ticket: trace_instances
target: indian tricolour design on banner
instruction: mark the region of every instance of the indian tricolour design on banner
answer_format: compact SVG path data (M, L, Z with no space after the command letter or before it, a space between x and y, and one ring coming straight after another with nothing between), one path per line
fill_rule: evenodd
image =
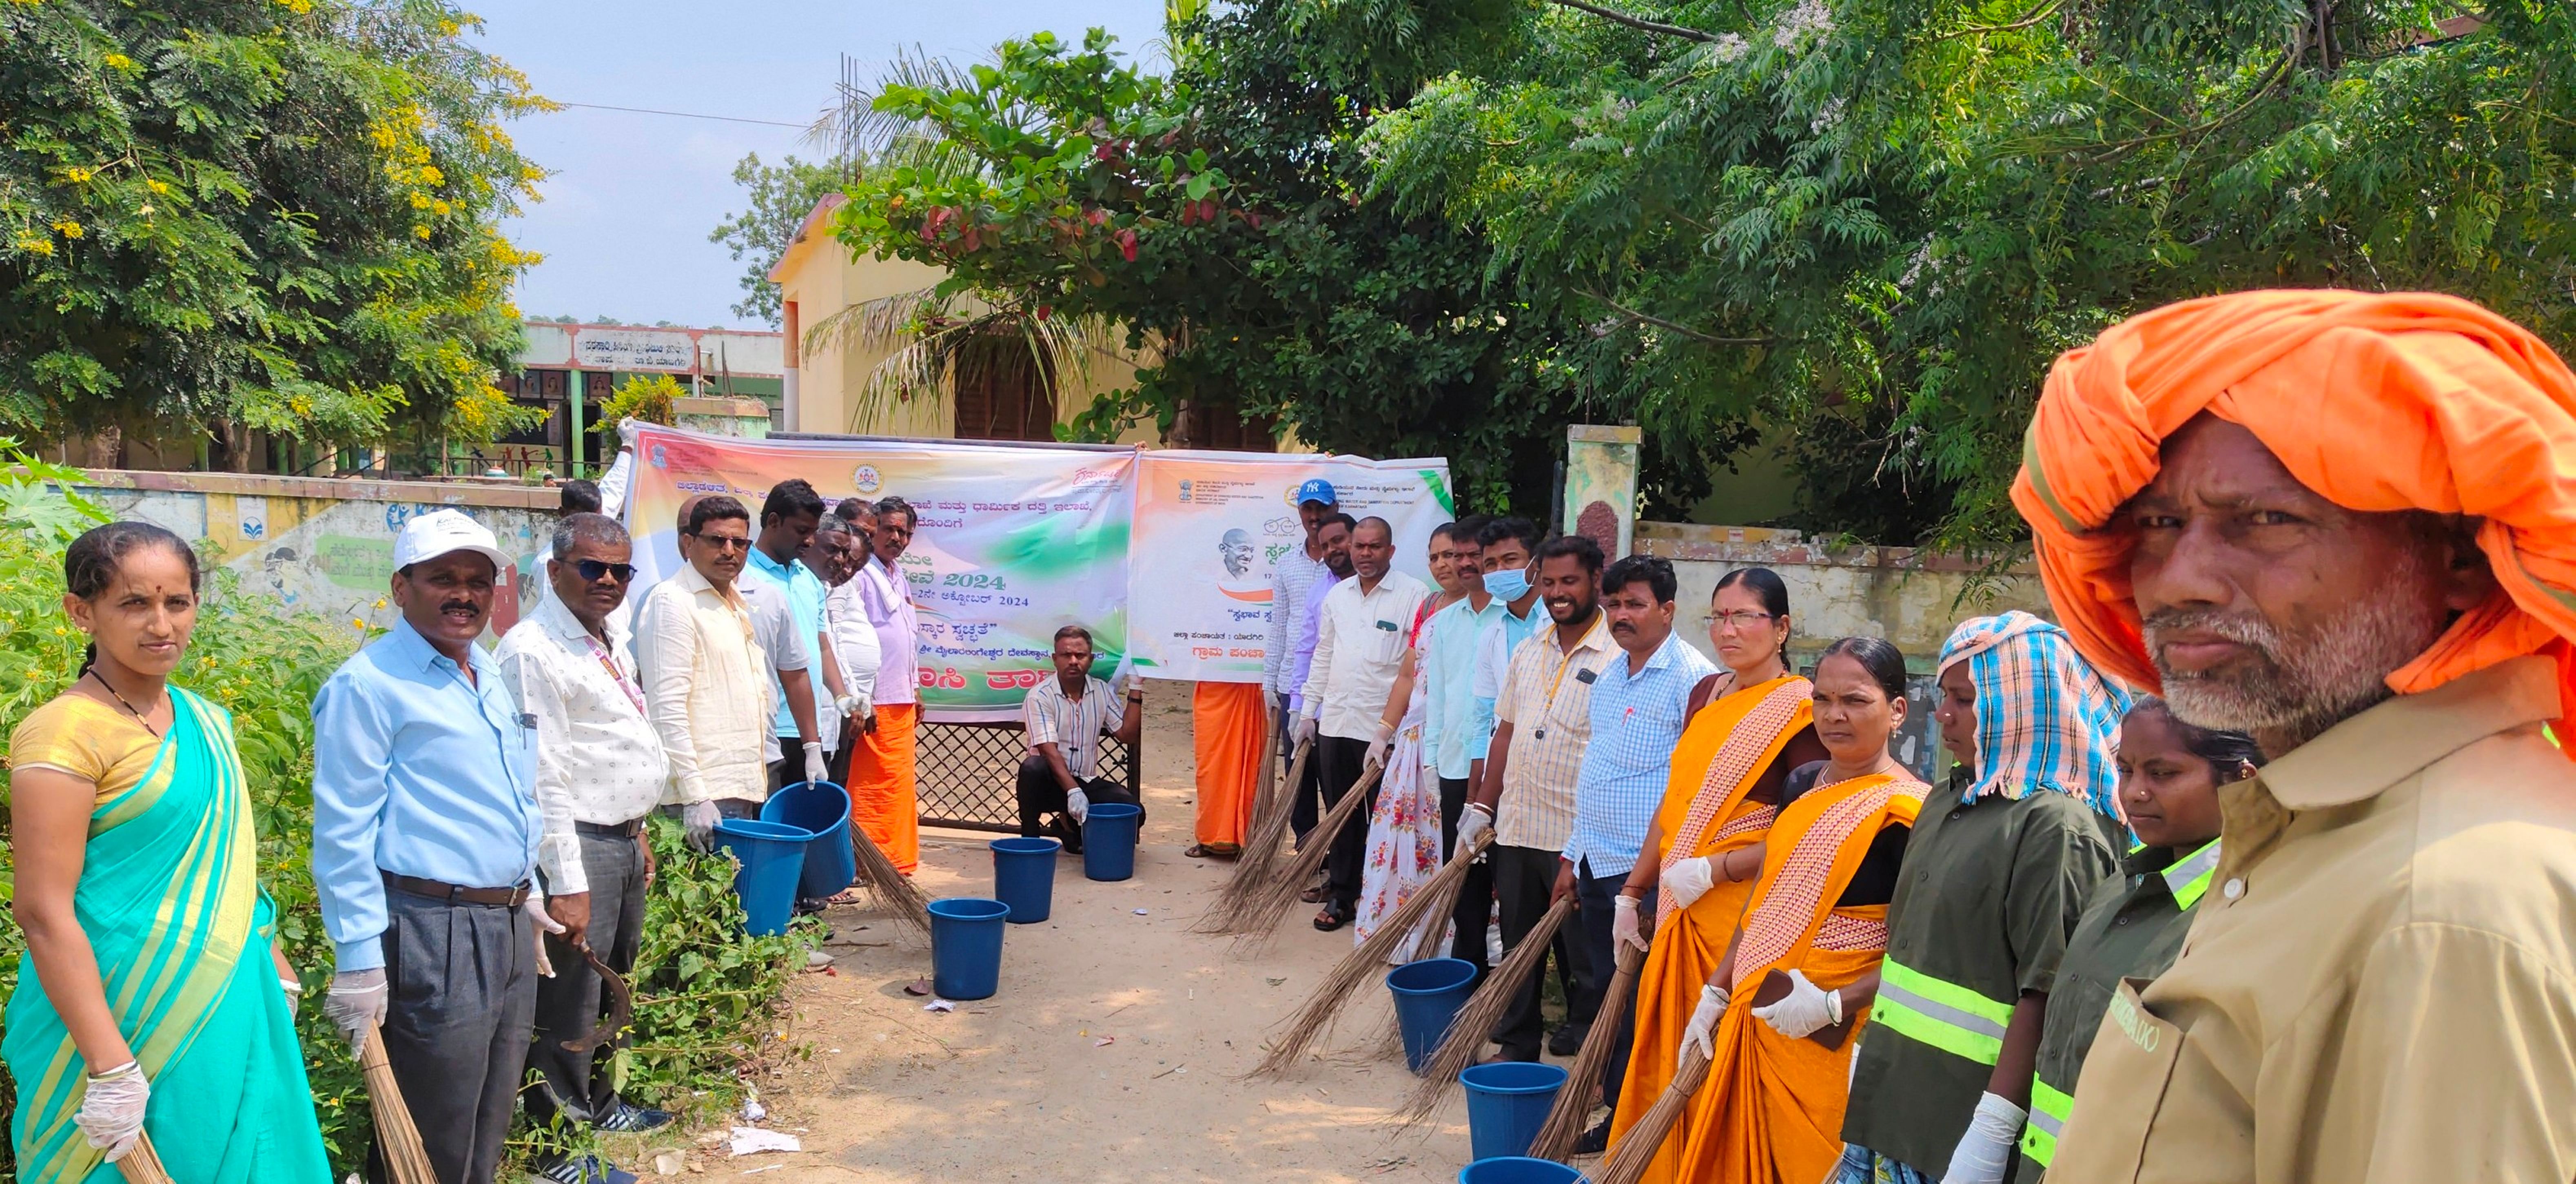
M1357 518L1382 517L1395 528L1396 567L1427 581L1429 532L1455 515L1445 459L1375 460L1344 456L1157 450L1140 454L1129 562L1133 592L1129 622L1135 668L1148 677L1201 681L1258 682L1263 671L1275 561L1304 542L1294 492L1309 478L1333 483L1341 510Z
M1021 446L898 440L749 440L657 427L638 429L625 522L637 539L635 595L678 569L677 511L693 493L727 493L741 499L756 520L767 491L779 481L802 477L827 501L900 495L919 510L919 527L901 565L921 625L920 696L928 719L960 722L1016 719L1025 690L1051 674L1052 635L1063 624L1081 624L1093 633L1104 678L1126 655L1129 536L1137 452L1118 446Z

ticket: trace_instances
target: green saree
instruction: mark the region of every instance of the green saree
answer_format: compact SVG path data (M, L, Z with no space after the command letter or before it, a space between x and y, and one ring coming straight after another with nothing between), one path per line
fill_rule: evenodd
M94 810L73 905L99 963L107 1001L152 1086L145 1131L177 1184L327 1184L330 1178L293 1023L271 956L275 910L255 879L256 844L244 779L226 712L196 695L173 686L174 722L138 783L101 801ZM20 1092L10 1132L24 1180L116 1182L122 1178L75 1126L89 1071L40 985L32 958L22 958L18 988L7 1004L0 1053ZM48 758L30 754L24 729L12 757L24 763Z

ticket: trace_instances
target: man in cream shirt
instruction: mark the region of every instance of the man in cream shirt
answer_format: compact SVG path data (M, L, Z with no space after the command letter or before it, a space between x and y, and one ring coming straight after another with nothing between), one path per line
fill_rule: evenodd
M774 688L770 658L756 639L753 610L735 587L752 542L750 514L740 501L725 494L698 498L688 510L680 542L685 566L648 593L635 642L650 720L669 759L674 782L664 804L678 806L692 843L706 850L720 817L753 817L769 786L764 746L770 736Z
M1297 731L1301 739L1313 737L1325 807L1328 811L1359 781L1371 760L1381 761L1391 732L1380 720L1419 609L1430 591L1419 579L1389 570L1395 547L1391 525L1379 517L1360 519L1348 544L1355 577L1335 584L1321 603L1316 647L1303 691L1303 715ZM1361 807L1361 817L1332 836L1328 868L1328 901L1313 921L1318 930L1335 931L1353 918L1360 889L1367 828L1364 816L1373 808L1374 788L1370 805Z

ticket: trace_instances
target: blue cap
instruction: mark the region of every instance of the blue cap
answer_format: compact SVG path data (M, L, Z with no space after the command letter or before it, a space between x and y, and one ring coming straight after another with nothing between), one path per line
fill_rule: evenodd
M1295 502L1301 505L1308 502L1317 502L1329 506L1337 506L1337 496L1331 483L1320 478L1306 480L1297 491Z

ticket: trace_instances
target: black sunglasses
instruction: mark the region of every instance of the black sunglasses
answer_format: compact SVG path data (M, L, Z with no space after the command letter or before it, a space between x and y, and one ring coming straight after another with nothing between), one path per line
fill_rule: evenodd
M585 582L596 582L604 575L612 575L619 583L630 582L635 567L628 563L612 563L589 559L575 561L574 567L580 579Z

